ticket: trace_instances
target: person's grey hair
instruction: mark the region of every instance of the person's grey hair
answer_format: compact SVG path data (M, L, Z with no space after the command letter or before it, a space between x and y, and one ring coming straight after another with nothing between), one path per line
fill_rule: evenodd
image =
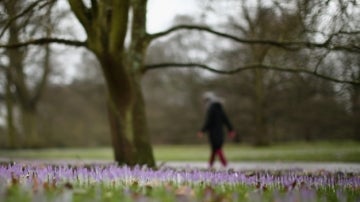
M203 95L203 100L205 101L206 105L210 105L211 103L215 103L217 102L222 103L224 102L223 99L218 96L213 92L209 91L210 92L205 92Z

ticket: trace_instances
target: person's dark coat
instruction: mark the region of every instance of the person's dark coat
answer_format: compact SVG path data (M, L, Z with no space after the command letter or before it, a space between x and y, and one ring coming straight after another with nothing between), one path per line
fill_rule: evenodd
M231 124L228 119L226 114L223 109L222 105L218 102L215 102L211 103L207 110L205 122L201 130L202 132L206 132L208 134L211 145L213 151L217 150L221 148L224 142L225 137L224 132L224 125L226 126L228 131L232 131L233 129Z

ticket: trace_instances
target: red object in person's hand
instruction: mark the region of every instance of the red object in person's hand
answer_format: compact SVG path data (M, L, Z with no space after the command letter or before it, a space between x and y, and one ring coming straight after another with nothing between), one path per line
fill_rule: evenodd
M228 137L232 139L234 138L236 134L235 131L229 131L228 133Z
M197 133L198 138L200 138L200 140L203 136L203 131L202 133L201 131Z

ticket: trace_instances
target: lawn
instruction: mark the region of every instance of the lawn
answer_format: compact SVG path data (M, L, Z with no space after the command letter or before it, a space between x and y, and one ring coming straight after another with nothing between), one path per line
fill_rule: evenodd
M230 161L236 162L249 161L289 161L330 162L360 162L360 143L354 142L327 142L305 143L301 142L297 143L280 144L267 147L254 148L248 145L225 144L225 153ZM108 160L112 160L113 156L111 148L66 148L62 149L56 148L32 150L0 150L0 158L27 159L85 159ZM154 151L155 157L157 161L205 161L208 159L209 147L205 144L201 145L154 145Z

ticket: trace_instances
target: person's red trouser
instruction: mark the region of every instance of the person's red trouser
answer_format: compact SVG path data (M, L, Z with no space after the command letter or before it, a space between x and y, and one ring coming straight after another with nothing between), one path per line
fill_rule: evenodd
M213 150L210 157L209 162L210 167L212 167L215 159L215 156L218 155L223 166L226 167L227 163L227 161L223 153L222 149L218 149L214 151Z

